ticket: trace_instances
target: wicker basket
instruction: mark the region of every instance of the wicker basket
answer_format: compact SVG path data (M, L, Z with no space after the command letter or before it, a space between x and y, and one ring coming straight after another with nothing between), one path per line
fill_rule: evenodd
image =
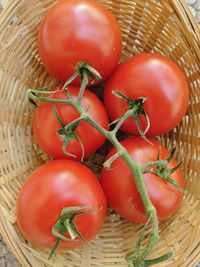
M132 247L142 226L125 221L114 215L107 216L106 223L98 236L91 244L91 248L85 247L78 250L58 253L51 261L47 260L48 251L41 249L30 244L22 237L16 224L15 209L15 203L18 192L23 182L32 171L44 161L34 150L31 127L32 110L26 99L26 89L31 88L36 88L49 83L51 79L43 69L37 51L36 39L39 23L47 9L55 2L51 0L16 0L11 2L1 15L0 26L0 96L1 100L0 109L0 169L0 231L5 241L19 262L24 266L66 266L70 267L109 266L125 267L126 263L124 259L125 255ZM186 193L184 201L178 212L167 221L160 223L160 240L151 254L152 257L160 255L173 246L176 253L172 260L158 266L190 266L194 267L200 258L200 184L199 180L200 170L200 160L199 156L200 144L200 137L199 133L200 121L199 117L200 109L200 31L185 2L178 0L122 0L106 1L100 0L106 7L111 10L118 20L123 34L123 55L122 60L127 58L133 54L147 51L158 52L168 56L178 63L187 76L190 87L190 102L188 113L178 127L163 137L163 142L170 148L175 145L179 151L184 151L184 164L183 168L186 180Z

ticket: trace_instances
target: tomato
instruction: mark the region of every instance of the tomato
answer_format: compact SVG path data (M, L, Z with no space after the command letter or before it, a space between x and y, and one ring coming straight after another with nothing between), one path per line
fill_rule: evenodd
M33 122L33 132L36 140L40 146L46 153L50 155L54 158L64 158L75 159L80 160L82 156L82 148L80 143L77 139L72 139L69 143L66 150L69 154L70 153L77 157L75 158L65 154L62 149L63 145L63 140L57 133L62 127L54 114L53 107L52 103L41 103L37 108L34 115ZM83 143L84 151L84 157L86 158L93 153L105 142L106 138L86 122L84 121L80 123L75 132ZM86 89L81 102L83 107L87 112L88 117L89 116L96 122L106 129L108 129L109 120L105 109L103 105L96 95L88 90ZM60 117L65 125L80 117L77 111L72 106L65 104L56 103L55 106ZM66 91L61 90L62 87L58 87L51 90L59 90L51 96L56 99L67 99ZM79 88L71 86L69 90L73 98L77 98L79 92Z
M50 75L63 82L64 82L73 74L78 63L83 61L89 64L99 72L103 80L112 72L118 63L121 53L122 42L120 29L113 15L104 7L95 1L91 0L62 0L57 3L51 8L49 10L42 21L39 29L38 42L39 53L45 68ZM73 85L79 85L80 81L76 79Z
M110 170L103 169L102 174L102 185L108 199L110 206L125 219L136 222L146 222L146 217L143 204L135 184L134 179L128 166L121 158L117 158L112 164ZM182 200L182 193L170 184L155 174L149 172L144 174L144 181L146 189L151 200L156 209L159 220L162 220L167 218L175 212L179 206ZM138 163L148 163L157 160L158 152L160 149L160 159L167 159L169 156L169 152L157 141L152 138L149 138L153 145L150 144L140 137L133 137L123 140L121 143L127 150L131 157ZM184 180L180 167L170 177L182 188L184 188ZM169 169L174 167L178 164L175 159L172 159L168 165ZM113 148L108 155L107 160L117 151Z
M90 169L78 162L70 160L54 160L56 161L51 161L41 166L32 173L25 182L20 191L17 201L16 209L17 219L17 223L23 235L30 241L35 244L43 247L52 248L57 238L56 236L52 235L52 227L57 221L63 208L75 206L88 206L94 211L76 216L74 222L74 223L79 231L86 240L92 240L97 234L103 225L106 214L107 206L105 195L99 182ZM82 245L82 241L77 238L75 240L61 241L59 248L64 249L73 249ZM68 233L66 232L65 237L70 238Z
M126 101L112 94L112 89L119 92L131 99L137 99L141 97L145 99L143 106L150 120L150 128L146 134L148 136L160 135L169 131L178 124L186 113L189 100L189 91L187 81L184 75L178 66L170 59L158 54L148 54L148 53L134 56L127 61L121 64L110 78L106 86L104 93L104 100L109 116L113 121L127 111L128 105ZM129 118L124 123L120 129L126 133L138 135L139 133L133 118ZM139 120L143 131L147 128L147 123L143 115L139 115Z

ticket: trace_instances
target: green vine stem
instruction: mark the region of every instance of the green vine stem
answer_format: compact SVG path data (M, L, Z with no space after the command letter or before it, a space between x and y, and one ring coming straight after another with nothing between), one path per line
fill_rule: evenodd
M113 90L112 92L115 96L120 98L127 102L128 106L128 110L127 113L130 110L132 110L132 116L129 116L133 118L135 122L139 133L141 137L142 137L148 142L149 142L147 138L146 139L146 134L148 131L150 127L150 123L149 118L143 106L143 105L146 100L146 98L144 97L140 97L136 99L130 99L126 96L119 92ZM143 129L142 129L139 118L141 115L145 118L147 125L144 131ZM117 121L121 122L121 117L124 117L124 115L121 116L112 123L116 123ZM121 126L124 121L123 121L120 126L121 128Z
M125 148L121 145L116 136L117 132L124 120L128 118L133 116L133 112L135 112L135 106L127 111L127 113L119 119L118 123L112 131L109 131L103 128L97 123L90 118L84 110L79 99L77 100L71 98L66 100L60 99L54 99L50 97L44 96L49 93L44 94L44 90L41 95L40 92L36 90L28 90L28 98L33 102L39 102L64 103L70 105L76 109L80 116L79 121L85 121L106 137L113 145L118 152L103 165L109 169L113 161L119 156L126 162L130 169L134 178L137 188L143 202L146 214L148 225L151 221L151 233L148 242L146 246L143 250L140 250L140 245L143 238L146 227L144 227L144 231L141 233L135 248L126 255L126 260L129 267L145 267L162 262L172 256L172 253L170 252L158 258L151 260L146 259L152 249L159 239L158 219L155 208L151 202L144 184L143 174L148 171L153 172L160 176L169 182L172 180L168 177L174 170L168 169L168 164L174 154L174 150L168 159L162 160L158 159L157 161L146 164L141 165L134 161L129 154ZM172 184L178 189L180 189L176 183ZM156 167L156 169L151 169L151 167ZM67 128L70 126L64 126Z

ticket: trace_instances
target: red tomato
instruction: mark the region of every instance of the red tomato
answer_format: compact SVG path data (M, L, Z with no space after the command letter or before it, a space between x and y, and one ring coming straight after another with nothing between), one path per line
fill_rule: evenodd
M61 210L66 207L77 206L88 206L96 210L92 212L79 215L75 218L74 223L79 231L86 240L92 240L97 234L103 225L106 214L107 206L105 195L100 184L93 172L81 163L69 160L56 160L47 163L35 170L28 178L20 190L17 202L17 223L23 235L30 241L35 244L43 247L52 248L57 238L52 233L52 226L58 221ZM75 241L62 241L59 246L59 248L66 249L73 249L83 244L77 237ZM66 232L65 237L70 238L68 233Z
M135 184L134 179L128 166L120 157L112 163L110 170L103 169L102 174L102 185L108 199L110 206L119 214L124 218L136 222L146 222L146 217L143 204ZM178 191L171 185L158 176L152 173L144 173L144 179L145 185L150 198L157 211L158 218L161 220L166 219L176 211L182 200L182 193ZM160 159L167 159L169 156L169 152L157 141L153 139L149 140L154 144L152 145L139 137L125 139L121 142L133 159L138 163L148 163L157 160L158 152L160 146ZM182 188L184 188L184 181L181 169L177 169L170 177L172 179ZM172 159L168 165L169 168L174 168L177 164L176 159ZM112 149L108 155L107 159L111 157L116 151L116 149Z
M50 75L63 82L65 82L75 71L77 65L81 60L89 64L101 74L103 81L114 70L119 60L121 53L121 49L122 43L120 30L116 21L112 14L104 7L95 1L91 0L62 0L49 9L40 26L38 40L39 53L43 63L47 71ZM81 84L77 78L73 84L77 85Z
M70 141L67 147L67 152L72 154L76 156L76 159L63 153L62 147L63 145L63 139L58 136L57 131L62 128L60 124L54 114L53 109L52 103L41 103L36 110L34 115L33 122L33 132L37 142L44 151L50 155L55 158L67 158L80 160L82 156L82 149L80 144L77 140L73 139ZM86 122L81 122L75 131L82 142L84 147L84 157L87 158L93 153L105 142L106 138ZM96 95L90 91L86 90L81 102L84 109L87 110L87 114L95 121L99 124L106 129L108 129L109 120L105 109L103 105ZM55 103L58 113L65 125L69 124L71 122L79 117L78 113L72 106L65 104L61 104ZM67 99L66 92L61 90L62 87L57 87L52 90L60 90L60 92L54 93L52 97L55 99ZM69 90L73 98L77 97L79 92L79 88L73 87L69 87Z
M110 117L113 121L127 111L128 107L127 103L122 99L112 94L112 90L118 91L131 99L136 99L143 96L146 99L144 103L144 108L150 120L150 128L146 135L151 136L160 135L171 130L173 128L178 124L186 113L189 99L189 94L188 85L185 76L176 64L168 58L158 54L141 54L134 56L127 61L121 64L111 77L106 86L104 93L104 101ZM125 121L121 128L121 130L127 133L139 135L139 134L133 118L130 118ZM143 115L140 114L139 120L144 131L147 125Z

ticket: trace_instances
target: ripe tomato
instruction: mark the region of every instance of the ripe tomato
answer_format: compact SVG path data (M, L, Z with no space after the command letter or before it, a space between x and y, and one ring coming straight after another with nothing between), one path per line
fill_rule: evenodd
M63 153L62 147L63 145L63 139L57 135L57 131L62 128L60 124L54 114L53 107L52 103L41 103L37 108L34 115L33 122L33 132L37 142L44 151L50 155L55 158L67 158L80 160L82 156L82 148L80 144L77 140L73 139L68 144L66 151L76 156L76 159ZM105 142L106 138L86 122L82 121L76 129L76 133L82 142L84 147L84 157L87 158L93 153ZM106 129L108 129L109 120L105 109L103 105L96 95L89 90L85 90L85 92L81 102L84 109L87 110L87 114L95 121L99 124ZM60 104L56 103L55 106L59 115L64 123L66 125L79 117L78 113L72 106L65 104ZM52 98L57 99L67 99L66 92L61 90L61 87L57 87L52 90L60 90L53 94ZM69 90L73 98L77 97L79 92L79 88L70 86Z
M124 218L136 222L146 222L146 217L143 204L135 184L134 179L128 166L121 158L117 158L112 164L110 170L103 169L102 174L102 185L108 199L108 201L111 207ZM161 220L166 219L176 211L182 199L182 193L178 191L170 184L155 174L149 172L144 174L144 180L147 191L151 200L157 211L158 218ZM151 162L157 160L158 152L160 147L160 160L169 158L169 152L157 141L152 138L150 140L153 144L153 146L140 137L133 137L123 140L121 143L136 162L141 164ZM184 181L181 169L177 169L170 177L172 179L182 188L184 188ZM176 159L172 159L168 165L169 169L175 167L177 164ZM112 149L108 155L107 159L111 157L116 151L116 149Z
M117 64L121 54L121 45L122 47L121 33L116 21L112 14L104 7L95 1L91 0L62 0L49 9L40 26L38 38L38 43L39 53L45 68L50 75L63 82L65 82L75 71L77 64L81 61L86 62L98 71L104 80L113 71ZM79 85L80 81L76 79L73 85Z
M30 241L35 244L43 247L52 248L57 238L56 236L52 235L52 227L58 220L62 209L66 207L77 206L88 206L95 211L79 215L76 216L74 223L79 231L86 240L92 240L97 234L103 225L107 208L106 198L101 186L96 177L91 170L79 162L68 160L56 160L47 163L35 170L28 178L21 189L18 196L16 209L17 213L17 223L23 235ZM73 249L83 244L77 237L74 241L70 240L61 242L58 248L67 249ZM65 233L65 237L70 238L68 233Z
M128 107L127 103L122 99L112 94L112 89L119 92L131 99L136 99L144 96L145 101L143 106L150 120L150 128L146 134L148 136L160 135L171 130L173 128L179 123L185 114L188 106L189 96L188 84L184 75L177 65L172 61L170 59L158 54L142 54L134 56L127 61L121 64L108 81L104 93L104 100L109 116L113 121L127 111ZM130 118L125 121L121 128L121 130L127 133L139 135L139 134L133 118ZM147 125L144 116L140 115L139 120L144 131Z

